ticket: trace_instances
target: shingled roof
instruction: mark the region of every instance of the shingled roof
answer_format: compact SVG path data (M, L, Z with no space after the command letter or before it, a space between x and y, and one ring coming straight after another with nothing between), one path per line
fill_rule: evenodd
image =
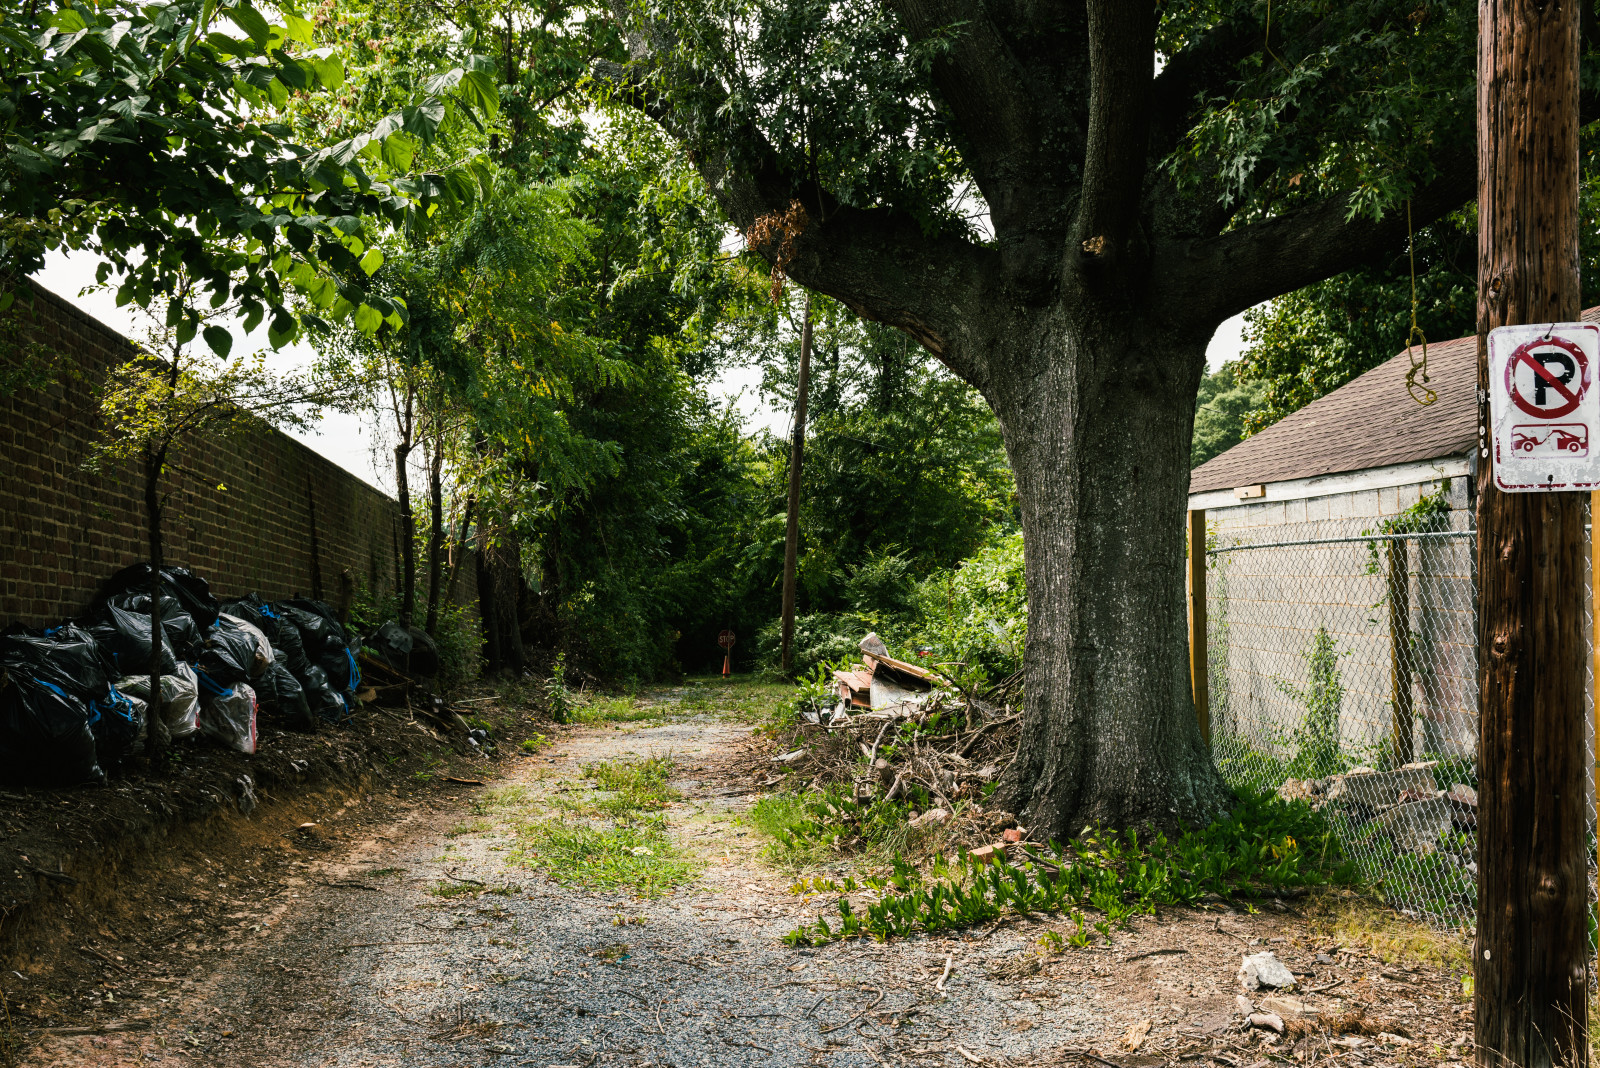
M1465 455L1474 447L1476 436L1477 338L1470 336L1428 346L1429 385L1438 393L1438 402L1422 408L1409 397L1404 379L1411 364L1405 351L1201 465L1191 473L1190 494ZM1600 306L1584 311L1582 321L1600 323Z

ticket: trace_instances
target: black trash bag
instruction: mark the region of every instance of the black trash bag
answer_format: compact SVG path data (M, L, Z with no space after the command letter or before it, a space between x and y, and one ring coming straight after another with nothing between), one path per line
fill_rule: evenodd
M416 677L432 677L438 673L440 663L438 647L431 637L422 629L404 627L395 620L384 624L364 641L364 646L371 649L393 670L404 675Z
M196 662L197 668L216 683L227 688L247 680L256 660L258 647L254 636L246 630L227 620L221 620L208 633L206 643Z
M100 622L92 630L103 643L110 639L109 626L118 632L118 637L109 641L109 649L123 675L148 672L150 598L146 592L126 591L103 599L96 605L96 614ZM203 645L201 635L193 617L184 609L177 598L168 593L161 598L163 643L171 647L171 659L194 660ZM164 660L163 670L170 670L169 664ZM142 647L143 659L137 654Z
M202 633L209 630L214 624L220 611L219 603L211 594L206 580L182 567L167 567L162 569L162 588L174 596ZM111 577L102 587L98 600L102 601L119 593L149 593L151 568L147 562L127 566Z
M130 756L146 726L146 713L112 686L105 697L89 703L90 728L95 740L97 759L102 769L114 770Z
M283 620L299 633L304 649L304 657L325 675L327 684L338 694L342 695L339 711L333 721L342 722L349 717L356 704L355 691L359 687L361 678L349 637L331 608L324 602L300 597L271 605ZM313 695L314 687L307 672L296 671L305 687L314 712L318 709L318 701Z
M52 684L83 703L105 699L110 688L110 677L114 668L104 656L92 634L80 627L70 624L47 630L40 635L16 634L0 637L0 667L17 679L35 679Z
M148 610L148 597L142 598L147 610L141 612L122 607L119 601L132 598L126 594L107 601L102 610L109 619L88 628L101 648L110 656L118 677L133 674L148 674L150 661L150 620ZM178 659L164 618L160 668L165 675L175 672ZM185 615L185 619L192 627L192 621Z
M327 676L330 684L336 691L353 694L360 684L361 676L354 654L348 647L341 646L318 662Z
M8 785L59 787L105 784L106 777L96 758L96 741L90 725L88 705L56 685L37 679L13 675L0 690L0 781Z
M312 665L303 681L304 695L310 713L322 721L334 724L344 723L350 718L348 705L329 683L326 673L319 667Z
M281 631L289 628L284 627L277 613L257 594L252 593L244 597L222 603L221 608L222 614L234 616L250 623L263 633L275 648L281 645Z
M316 722L311 713L303 686L283 663L275 661L254 684L261 712L283 720L292 729L304 730L313 728Z

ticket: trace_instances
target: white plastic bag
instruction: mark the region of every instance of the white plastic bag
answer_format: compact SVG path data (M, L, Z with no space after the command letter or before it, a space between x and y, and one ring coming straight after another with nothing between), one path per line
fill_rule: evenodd
M219 693L208 690L206 702L202 706L199 725L202 732L229 747L246 754L255 754L257 743L257 701L253 689L246 684L240 683Z
M162 700L161 714L171 737L182 737L195 733L198 728L198 680L191 666L186 662L178 661L175 673L163 675L161 680ZM149 675L134 675L122 677L116 684L118 690L143 705L148 706L149 690Z

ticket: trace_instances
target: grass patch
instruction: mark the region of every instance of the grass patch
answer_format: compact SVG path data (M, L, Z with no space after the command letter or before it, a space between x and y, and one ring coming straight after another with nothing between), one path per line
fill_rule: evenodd
M659 756L640 761L607 761L585 766L583 770L586 777L596 782L601 790L611 793L611 797L598 799L595 804L600 811L622 819L636 812L659 811L681 795L667 783L676 765L671 756Z
M1314 898L1309 927L1317 936L1344 946L1362 945L1386 963L1406 961L1430 963L1463 974L1471 971L1471 944L1464 932L1446 932L1400 916L1360 897L1338 897L1327 895Z
M886 862L895 855L926 848L937 838L940 828L914 829L908 823L912 810L925 811L933 802L918 788L908 800L891 801L880 799L858 802L836 785L821 792L802 795L772 794L761 797L743 819L767 840L766 854L769 860L795 871L845 852L881 855Z
M527 822L518 830L518 843L510 858L511 862L544 870L552 880L565 885L604 890L628 890L640 897L656 898L695 878L702 865L685 857L670 839L663 810L679 793L668 784L675 765L671 757L661 756L639 761L606 761L586 766L583 773L601 789L586 798L554 799L552 803L576 815L608 815L614 822L607 826L585 819L544 819Z
M684 696L682 706L686 711L719 713L739 721L764 724L775 721L786 708L793 706L796 688L792 683L760 681L745 675L724 679L719 676L704 676L686 680L688 691Z
M536 734L532 737L522 740L519 744L519 748L524 752L532 754L555 744L543 734Z
M481 819L459 824L452 827L448 833L447 837L458 837L466 835L487 833L493 830L493 824L486 820Z
M574 699L568 712L569 722L585 724L629 722L663 719L668 711L661 706L640 704L633 695L609 696L596 694Z
M870 936L879 939L969 927L1012 914L1069 914L1078 928L1065 939L1076 947L1111 938L1112 929L1127 927L1134 916L1165 906L1194 907L1208 894L1247 899L1268 895L1277 888L1351 881L1355 868L1343 859L1331 830L1304 802L1284 802L1266 793L1242 793L1232 813L1203 829L1175 836L1093 832L1050 851L1053 856L1031 855L1016 865L1001 860L986 866L961 853L952 861L936 857L927 876L897 856L890 874L841 883L816 878L795 886L795 892L837 894L838 927L820 919L785 936L791 944L819 944L842 938ZM865 901L865 911L859 913L848 894ZM1085 907L1101 916L1086 922Z
M627 890L642 898L657 898L694 879L701 865L684 857L670 841L663 818L655 815L603 828L555 820L534 821L521 829L519 846L511 856L513 862L544 870L551 879L563 885L602 890Z

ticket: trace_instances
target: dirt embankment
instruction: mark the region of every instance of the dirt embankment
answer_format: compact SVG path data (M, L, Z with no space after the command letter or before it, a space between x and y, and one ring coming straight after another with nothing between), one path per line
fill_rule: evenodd
M493 728L500 747L486 756L473 750L462 733L402 710L367 707L351 724L305 735L263 727L258 753L250 757L200 741L179 744L171 770L159 776L128 768L99 789L0 791L0 991L10 1018L0 1013L0 1065L15 1035L44 1030L100 1029L137 1015L139 1003L185 983L196 958L219 951L254 921L240 908L258 888L288 878L309 859L404 809L465 789L453 779L481 780L521 740L541 729L533 711L479 698L461 707Z

